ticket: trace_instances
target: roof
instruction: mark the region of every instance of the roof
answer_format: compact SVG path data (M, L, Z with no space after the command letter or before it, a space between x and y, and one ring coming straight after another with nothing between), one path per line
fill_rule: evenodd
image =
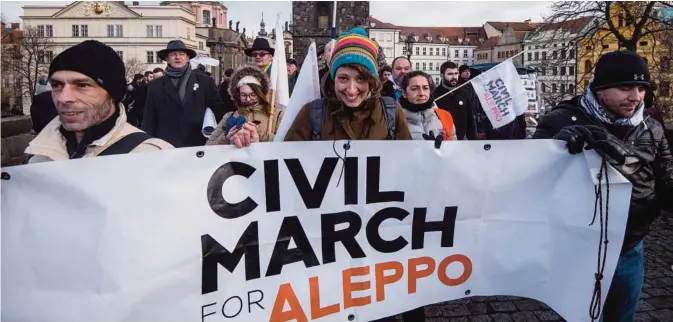
M483 27L427 27L405 26L399 26L392 24L383 22L371 16L368 19L368 27L376 29L389 29L400 30L400 34L403 39L412 34L418 37L417 43L438 43L457 44L477 46L480 44L480 39L486 39L486 33ZM444 41L441 40L442 37L447 39ZM464 41L469 38L469 42ZM462 44L459 40L463 40Z
M489 38L480 45L477 48L477 50L481 49L485 49L495 47L498 43L500 39L500 36L494 36Z
M581 32L584 28L596 18L594 17L581 17L581 18L570 20L558 22L541 24L537 30L538 32L542 31L555 30L566 30L572 33L577 33Z
M536 29L541 23L518 22L485 22L498 31L503 32L510 26L514 31L532 31Z

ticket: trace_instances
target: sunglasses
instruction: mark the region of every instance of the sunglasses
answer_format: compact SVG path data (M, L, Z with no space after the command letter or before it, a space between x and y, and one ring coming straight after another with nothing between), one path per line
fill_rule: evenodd
M263 57L269 54L265 52L258 52L256 53L252 53L251 56L254 57Z

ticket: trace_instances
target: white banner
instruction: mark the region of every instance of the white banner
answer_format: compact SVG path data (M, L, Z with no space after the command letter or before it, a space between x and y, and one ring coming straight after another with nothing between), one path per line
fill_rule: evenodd
M485 112L494 128L499 128L508 124L516 119L516 117L526 112L528 105L528 94L516 69L511 60L509 60L499 64L487 71L472 80L473 87Z
M284 44L283 29L281 26L280 21L277 21L276 28L277 34L274 46L275 54L273 58L270 76L271 88L275 93L275 100L274 104L275 108L283 110L288 106L290 96L289 91L286 56L285 43Z
M568 321L587 321L594 285L600 224L591 225L594 206L594 171L600 165L596 155L569 155L561 143L552 140L455 142L435 150L431 141L353 141L344 166L333 150L333 142L260 143L244 149L227 146L213 146L75 160L2 168L11 179L2 182L2 320L17 322L79 322L160 321L164 322L273 321L368 321L429 304L472 296L511 295L543 300ZM604 301L621 249L632 185L610 169L608 252L602 291Z

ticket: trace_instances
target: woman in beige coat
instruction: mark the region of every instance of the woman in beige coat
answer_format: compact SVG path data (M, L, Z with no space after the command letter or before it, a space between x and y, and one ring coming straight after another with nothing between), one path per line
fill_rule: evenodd
M233 74L228 90L237 107L236 111L225 114L207 141L205 145L223 145L234 144L238 146L248 145L253 142L272 142L282 117L282 111L276 111L272 119L271 114L271 105L268 99L270 83L267 75L254 67L243 67ZM268 132L270 121L271 125L272 132ZM250 131L251 127L256 127L256 131Z

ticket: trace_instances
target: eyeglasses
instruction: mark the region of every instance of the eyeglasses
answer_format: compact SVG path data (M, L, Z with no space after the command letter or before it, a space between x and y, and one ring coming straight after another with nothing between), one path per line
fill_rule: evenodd
M263 57L267 55L269 53L263 52L254 52L250 55L253 57Z
M240 93L239 96L241 100L245 100L249 99L253 100L257 98L258 97L257 94L253 93L248 94L242 93Z

